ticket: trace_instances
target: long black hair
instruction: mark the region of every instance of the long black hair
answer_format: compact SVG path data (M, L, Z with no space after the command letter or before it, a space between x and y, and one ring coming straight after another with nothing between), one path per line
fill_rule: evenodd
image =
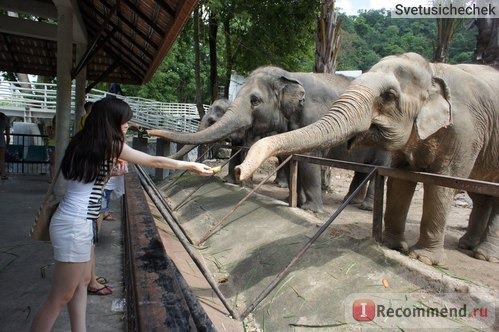
M94 103L82 129L73 138L68 145L61 163L61 171L66 179L81 181L87 183L95 180L99 174L102 167L108 163L114 163L119 156L123 147L124 141L124 136L121 130L121 126L132 118L133 113L129 105L121 99L106 97Z

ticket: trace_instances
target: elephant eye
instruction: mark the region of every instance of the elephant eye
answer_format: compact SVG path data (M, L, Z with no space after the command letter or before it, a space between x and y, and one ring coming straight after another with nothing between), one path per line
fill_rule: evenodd
M389 89L382 93L381 96L385 102L392 101L396 100L397 99L397 95L395 91L391 89Z
M258 106L261 102L261 98L259 98L259 97L255 95L251 95L250 100L252 106Z

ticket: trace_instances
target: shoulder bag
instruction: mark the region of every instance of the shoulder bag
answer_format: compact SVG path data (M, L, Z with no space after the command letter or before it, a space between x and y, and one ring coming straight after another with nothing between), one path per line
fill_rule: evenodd
M46 193L39 209L36 217L34 222L31 227L29 234L32 240L46 241L50 241L49 227L52 216L55 212L58 206L61 198L56 196L54 192L54 188L59 176L60 172L60 168L59 168L55 177L49 187Z

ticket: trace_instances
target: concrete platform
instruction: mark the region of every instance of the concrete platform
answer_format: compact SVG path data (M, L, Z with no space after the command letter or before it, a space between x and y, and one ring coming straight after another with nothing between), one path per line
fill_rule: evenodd
M33 317L40 306L46 298L50 286L53 267L52 247L49 243L34 241L28 238L28 233L40 204L49 184L46 175L9 175L9 179L0 181L0 286L0 332L29 331ZM105 296L88 296L87 317L88 331L111 332L125 330L124 323L123 277L122 269L123 263L123 249L120 201L112 201L112 210L117 220L104 222L100 235L100 241L96 247L96 270L98 275L106 277L113 288L113 294ZM69 318L65 309L57 320L53 331L57 332L70 331Z

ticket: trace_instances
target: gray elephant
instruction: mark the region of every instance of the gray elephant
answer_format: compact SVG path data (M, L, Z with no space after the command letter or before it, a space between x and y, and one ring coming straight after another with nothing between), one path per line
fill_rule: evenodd
M228 99L222 98L214 101L210 106L201 120L198 126L198 131L202 131L215 123L224 115L230 103ZM177 159L181 159L188 153L198 145L194 145L189 144L185 145L175 153L169 156L170 158ZM215 156L217 151L212 151L212 155Z
M326 148L346 141L350 144L369 144L393 151L393 166L414 171L422 171L499 183L499 72L496 68L480 65L454 65L429 63L418 54L408 53L398 56L385 57L368 72L355 79L334 105L328 114L314 124L298 130L263 139L254 144L243 163L236 168L237 174L242 180L254 172L261 163L271 155L287 154ZM456 190L429 184L424 184L423 212L418 243L411 249L411 256L429 264L441 264L445 258L443 246L446 219ZM499 198L469 192L473 205L467 231L458 243L460 247L474 249L474 257L498 263L499 255ZM385 216L384 242L392 248L408 250L404 236L406 217L417 183L391 178L387 181L387 198Z
M148 130L149 135L162 137L172 141L189 144L203 144L217 141L241 130L246 131L246 141L251 141L259 137L264 137L274 133L281 133L306 126L320 119L329 109L333 103L350 83L351 79L338 75L307 73L289 72L277 67L260 67L249 75L246 82L240 89L235 99L229 106L224 116L217 122L205 130L195 133L178 133L159 130ZM315 211L321 211L323 207L321 185L320 166L308 163L300 163L298 169L299 207ZM314 155L320 156L322 152L315 152Z
M225 113L230 103L229 99L222 98L214 101L210 106L201 120L198 128L198 132L203 130L211 126L220 120L220 119ZM249 143L250 144L254 139L244 131L240 130L229 135L230 142L233 147L242 147ZM237 182L235 178L234 171L235 166L241 163L243 159L241 156L245 154L241 152L236 155L237 150L232 150L228 170L228 174L224 181L235 183ZM175 153L169 156L170 158L177 159L182 159L185 155L198 146L189 144L184 146ZM279 170L276 176L276 183L282 186L287 185L287 176L284 171ZM214 149L210 152L212 157L216 157L218 154L218 149Z
M370 147L359 146L351 148L348 148L347 144L341 144L328 150L327 151L325 157L335 159L380 166L390 166L391 162L391 153L387 151ZM368 186L359 192L359 193L351 202L351 204L359 204L359 209L372 211L374 203L375 182L370 180ZM367 175L366 173L355 172L346 195L345 194L345 199L353 193L362 182Z

